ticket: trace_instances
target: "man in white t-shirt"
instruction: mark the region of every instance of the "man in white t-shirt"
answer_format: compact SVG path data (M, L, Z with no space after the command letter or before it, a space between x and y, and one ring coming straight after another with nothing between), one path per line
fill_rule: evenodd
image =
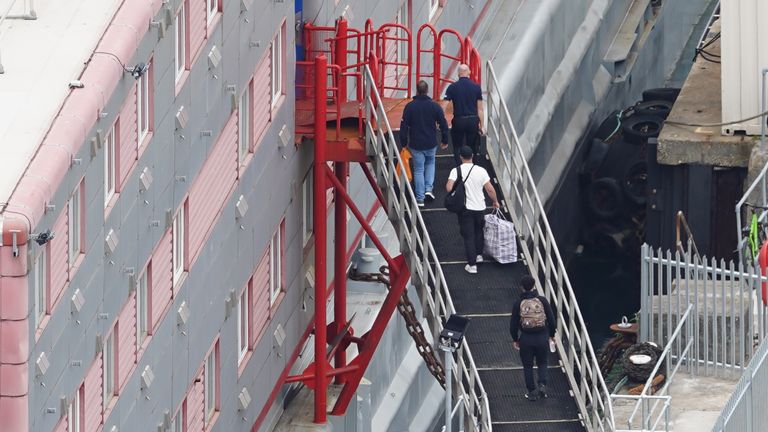
M500 208L494 188L487 172L483 167L473 164L473 150L467 146L462 146L459 152L462 163L458 169L461 169L461 176L465 186L466 200L465 210L458 214L460 231L465 243L465 250L468 263L464 269L469 273L477 273L477 263L483 261L482 255L484 243L483 229L485 222L484 218L486 206L483 191L484 189L493 202L493 208ZM457 168L453 168L450 172L446 188L448 192L452 190L457 177Z

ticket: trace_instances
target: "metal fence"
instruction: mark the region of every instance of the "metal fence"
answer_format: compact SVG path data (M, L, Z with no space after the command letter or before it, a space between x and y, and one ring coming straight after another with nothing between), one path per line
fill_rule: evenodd
M766 409L766 400L768 400L768 342L763 341L742 376L735 389L716 422L711 432L761 432L766 430L768 423L768 409Z
M640 395L612 395L612 400L631 400L635 401L633 410L626 422L627 428L623 429L620 425L616 425L616 432L645 431L652 432L659 430L669 431L670 417L671 397L668 393L668 389L680 367L684 364L691 370L690 354L694 339L692 314L693 306L689 304L684 314L663 350L647 380ZM665 383L660 389L654 389L653 381L663 364ZM635 416L640 412L639 425L635 426ZM664 419L664 429L658 429L661 423Z
M641 250L641 289L640 340L666 344L689 304L693 305L693 373L710 376L739 377L755 350L756 341L763 340L767 334L766 307L762 297L762 284L768 280L757 271L739 264L693 256L689 248L688 253L655 250L644 244Z
M413 191L404 170L396 170L397 166L403 166L397 145L370 69L366 65L364 73L364 102L366 149L371 158L376 180L382 191L387 213L397 233L401 249L407 260L413 283L419 294L423 310L434 340L438 339L444 323L450 315L456 313L440 263L432 244ZM455 354L453 377L453 383L445 383L454 386L456 395L461 402L469 420L468 425L470 431L483 432L492 430L488 397L479 377L479 373L465 339Z
M557 312L558 335L557 348L579 409L589 431L600 431L613 430L613 414L610 395L605 383L579 307L530 171L501 89L492 64L488 61L486 74L487 90L487 150L506 200L505 204L519 233L523 238L521 246L532 274L537 276L537 287L550 301Z

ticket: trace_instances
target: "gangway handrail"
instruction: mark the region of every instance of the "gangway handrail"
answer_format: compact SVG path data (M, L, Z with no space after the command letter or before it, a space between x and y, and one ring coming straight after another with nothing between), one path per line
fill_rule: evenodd
M486 81L487 91L487 149L505 199L505 204L523 240L521 245L531 273L537 281L537 289L553 302L558 317L556 345L576 401L587 428L591 431L614 431L614 417L610 394L603 377L582 315L529 168L503 94L500 88L492 63L488 60Z
M396 170L402 164L396 142L373 75L367 64L364 69L364 105L366 150L371 157L377 182L383 194L385 209L397 231L401 250L406 257L414 285L418 291L424 314L434 339L436 341L446 319L456 311L436 252L432 244L413 191L404 170ZM465 339L455 354L454 367L456 371L454 384L470 423L471 430L478 432L492 431L489 402L469 347Z

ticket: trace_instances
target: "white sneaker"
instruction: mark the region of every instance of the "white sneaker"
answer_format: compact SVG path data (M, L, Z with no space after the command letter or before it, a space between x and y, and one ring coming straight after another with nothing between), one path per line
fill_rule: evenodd
M467 264L465 267L465 271L466 271L471 274L476 274L477 272L477 266L475 265L471 265Z
M483 256L481 255L477 255L476 260L477 263L481 263L484 262Z

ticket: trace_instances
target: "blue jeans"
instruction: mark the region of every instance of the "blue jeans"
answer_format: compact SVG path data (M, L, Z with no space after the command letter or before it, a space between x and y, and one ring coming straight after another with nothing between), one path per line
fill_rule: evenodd
M412 158L414 164L413 177L416 199L422 202L425 198L425 193L433 190L435 171L435 158L437 147L426 150L416 150L411 148Z

